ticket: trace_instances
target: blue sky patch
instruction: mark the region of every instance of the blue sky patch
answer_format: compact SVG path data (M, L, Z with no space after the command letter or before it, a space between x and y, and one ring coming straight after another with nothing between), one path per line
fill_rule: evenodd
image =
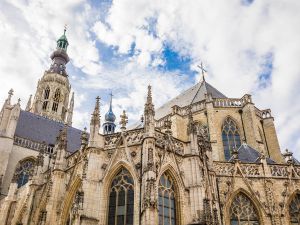
M166 71L179 71L182 73L189 74L193 72L190 70L190 66L192 62L192 60L190 57L186 56L182 56L177 52L170 47L171 46L166 45L162 53L165 63L160 69L162 69Z
M254 1L255 0L241 0L242 4L246 6L247 6L251 5Z
M273 62L274 58L273 53L269 53L264 56L264 61L262 65L261 66L262 69L260 74L259 75L259 88L265 88L271 84L271 79L273 68Z

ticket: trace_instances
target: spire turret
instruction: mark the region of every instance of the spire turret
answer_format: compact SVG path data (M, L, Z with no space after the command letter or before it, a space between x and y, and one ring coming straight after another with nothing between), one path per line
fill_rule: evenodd
M72 125L72 121L74 106L74 93L73 91L72 96L70 102L69 108L68 110L67 123L70 127Z
M32 96L31 94L27 103L26 108L25 110L28 111L32 110L31 109L32 100Z
M148 88L147 99L145 104L144 113L144 123L145 131L150 133L154 133L154 125L155 127L154 120L155 113L154 109L154 106L152 102L152 96L151 87L149 84Z
M100 124L100 98L98 95L96 98L96 102L94 110L92 114L91 123L90 122L91 127L98 127L99 130Z
M105 115L105 121L103 125L103 133L106 134L110 134L115 132L115 127L116 127L115 123L116 117L112 110L112 96L113 96L111 92L110 96L111 96L110 100L110 104L108 112Z

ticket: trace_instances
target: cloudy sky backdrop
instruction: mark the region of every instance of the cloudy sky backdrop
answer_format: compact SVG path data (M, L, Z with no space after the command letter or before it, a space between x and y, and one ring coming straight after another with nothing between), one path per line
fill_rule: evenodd
M34 94L37 82L50 64L50 55L56 46L56 40L63 32L64 23L68 25L67 36L70 44L68 51L71 61L67 66L75 96L74 126L80 128L88 126L96 95L100 95L102 99L102 115L107 111L108 95L112 90L114 94L114 110L118 119L122 109L128 110L130 122L138 120L143 111L147 84L153 84L155 107L159 106L198 81L200 77L197 66L202 60L208 71L207 81L229 97L241 97L246 93L252 94L256 106L262 109L271 108L275 121L282 150L289 147L300 159L300 18L300 0L294 0L160 0L105 0L99 1L69 0L0 0L0 100L2 105L10 87L15 90L14 99L21 98L23 109L30 94Z

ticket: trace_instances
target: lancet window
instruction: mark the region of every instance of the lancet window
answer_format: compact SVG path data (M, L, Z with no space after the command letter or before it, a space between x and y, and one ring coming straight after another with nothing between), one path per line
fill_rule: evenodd
M44 100L43 104L42 109L45 110L47 109L50 92L50 90L49 86L47 86L44 92Z
M17 183L18 188L24 185L29 181L29 177L33 174L34 166L35 162L34 159L29 158L29 159L24 160L20 162L19 163L15 171L14 178L14 179Z
M58 108L58 105L60 100L61 94L60 89L56 89L54 96L52 110L53 111L57 112Z
M291 202L289 207L290 223L292 225L300 225L300 195L298 192L298 195L297 193Z
M108 225L133 225L134 207L134 184L133 179L129 172L123 167L120 172L114 178L110 187L108 217Z
M241 193L234 198L234 199L230 207L230 224L233 225L259 225L259 217L256 209L254 205L251 201L245 194Z
M176 201L174 184L171 178L170 178L166 173L161 176L159 183L158 191L159 205L159 225L176 225Z
M240 147L241 145L241 143L239 131L237 126L235 122L229 117L227 117L223 124L222 129L222 139L223 143L225 160L229 160L231 157L231 152L234 148L236 149Z

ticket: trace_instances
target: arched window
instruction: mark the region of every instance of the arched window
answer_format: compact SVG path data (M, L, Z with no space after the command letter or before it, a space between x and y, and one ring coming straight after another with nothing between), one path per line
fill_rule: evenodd
M259 225L259 217L257 211L255 207L251 201L245 194L241 193L234 198L232 203L230 207L230 224L233 225Z
M240 135L239 132L238 128L236 124L231 118L227 117L222 127L222 138L224 150L225 160L229 160L231 157L231 152L233 149L234 148L238 149L241 145Z
M60 102L60 97L61 93L59 88L57 89L56 90L54 96L52 110L53 111L57 112L58 108L59 100Z
M159 225L176 225L176 205L175 192L174 185L171 178L170 178L166 173L161 176L159 183L158 191L159 201Z
M35 161L33 159L29 158L19 162L19 163L15 171L14 178L14 179L17 183L18 184L18 188L24 185L28 182L29 178L33 173Z
M50 91L50 90L49 86L47 86L44 92L44 97L45 101L47 99L49 99Z
M291 225L300 225L300 194L298 194L300 193L296 194L294 198L290 204L289 208L290 222Z
M116 176L113 180L110 189L109 202L108 221L108 225L133 225L134 203L134 183L132 177L126 169L122 168L120 172Z
M48 101L50 93L50 89L49 86L47 86L44 92L44 100L42 108L44 110L46 110L48 105Z

